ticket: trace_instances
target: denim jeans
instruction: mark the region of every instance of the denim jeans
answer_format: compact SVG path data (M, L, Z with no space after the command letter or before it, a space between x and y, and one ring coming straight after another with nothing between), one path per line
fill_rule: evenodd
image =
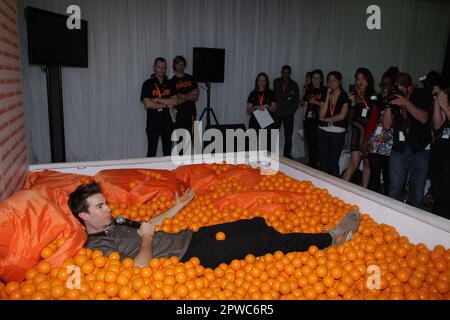
M402 154L393 150L390 157L389 164L390 183L389 190L389 196L397 200L401 201L402 191L407 179L409 173L409 178L410 184L408 202L413 206L420 208L423 200L428 168L430 153L430 151L424 150L413 154L408 146Z

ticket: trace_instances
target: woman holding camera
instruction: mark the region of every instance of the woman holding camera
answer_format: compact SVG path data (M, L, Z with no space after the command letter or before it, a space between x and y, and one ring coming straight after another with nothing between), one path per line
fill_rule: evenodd
M332 71L327 75L328 87L327 97L325 101L321 102L319 116L320 123L318 131L319 161L320 170L326 173L339 177L339 161L345 140L345 135L348 125L347 117L349 108L348 97L347 93L342 88L342 76L340 72L336 71Z
M450 196L449 192L450 188L450 105L447 91L435 86L433 91L434 103L434 107L432 120L433 122L433 129L436 130L435 141L432 146L430 171L431 175L431 186L434 199L433 213L441 216L450 219Z
M360 68L356 71L355 78L356 86L351 86L348 95L353 116L352 115L351 148L351 157L350 164L343 174L343 179L347 181L351 180L355 172L359 167L361 160L363 160L363 175L362 184L364 188L368 187L370 176L370 171L369 162L366 157L367 145L364 136L374 105L373 100L375 92L374 85L374 79L372 73L366 68Z

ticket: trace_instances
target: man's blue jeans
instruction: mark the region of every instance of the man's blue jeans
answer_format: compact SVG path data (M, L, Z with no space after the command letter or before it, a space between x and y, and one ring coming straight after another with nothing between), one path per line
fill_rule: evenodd
M424 150L413 154L408 146L403 153L392 151L389 162L390 180L389 195L390 197L400 201L402 200L402 191L409 173L409 178L410 184L408 202L412 205L418 208L422 208L422 200L423 200L429 161L430 151Z

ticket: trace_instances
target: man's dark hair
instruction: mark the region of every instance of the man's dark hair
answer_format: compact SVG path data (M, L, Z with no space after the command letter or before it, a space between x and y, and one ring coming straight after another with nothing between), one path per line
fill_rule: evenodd
M288 70L291 74L292 70L291 66L287 65L284 65L281 70L282 71Z
M173 69L175 69L176 64L181 63L179 62L183 62L183 63L185 67L187 66L187 62L185 58L184 57L179 55L180 56L176 56L173 60Z
M80 185L75 191L71 193L68 200L68 204L74 216L84 225L84 220L79 217L79 213L83 212L87 212L88 208L87 202L87 198L96 194L102 193L100 186L95 182L90 184Z
M167 64L167 62L163 57L160 57L156 58L154 62L154 66L156 66L157 62L162 62Z
M410 75L409 74L404 72L400 72L397 76L395 80L395 83L400 86L405 87L409 87L413 85L412 79Z

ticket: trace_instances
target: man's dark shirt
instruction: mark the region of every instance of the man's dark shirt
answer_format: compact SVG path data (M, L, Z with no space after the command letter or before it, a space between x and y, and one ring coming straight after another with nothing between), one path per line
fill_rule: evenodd
M180 78L175 75L170 81L171 83L171 87L175 89L175 94L181 94L185 95L189 93L198 88L198 86L196 82L192 76L188 74L184 74L184 76ZM194 101L188 101L184 103L175 107L178 112L183 115L193 116L196 117L196 106Z
M277 115L281 117L288 116L294 114L297 110L299 106L300 98L300 92L298 84L293 79L288 79L287 83L283 82L282 78L278 78L274 80L274 92L276 100L277 106Z
M141 94L141 98L142 102L145 98L151 99L158 98L168 99L175 95L176 95L176 90L171 84L167 77L164 77L163 83L160 83L158 78L153 74L152 77L144 82L142 87ZM151 123L152 120L156 120L165 118L167 117L160 117L163 115L170 117L170 108L163 108L158 110L154 109L147 109L147 124Z
M394 139L393 150L397 152L403 153L408 145L414 154L425 149L432 141L430 115L431 115L432 99L431 95L426 91L419 88L415 88L412 93L409 99L417 108L428 112L428 121L424 124L416 120L408 111L405 119L401 114L401 108L396 106L391 107L393 118ZM399 141L402 134L405 141Z
M126 258L134 258L139 252L142 239L137 233L137 229L122 225L112 224L103 232L89 235L85 247L94 250L100 250L106 256L113 252L118 252L122 260ZM153 239L152 246L152 257L157 258L167 258L175 256L181 259L188 248L193 232L188 229L177 234L171 234L163 232L156 232Z

